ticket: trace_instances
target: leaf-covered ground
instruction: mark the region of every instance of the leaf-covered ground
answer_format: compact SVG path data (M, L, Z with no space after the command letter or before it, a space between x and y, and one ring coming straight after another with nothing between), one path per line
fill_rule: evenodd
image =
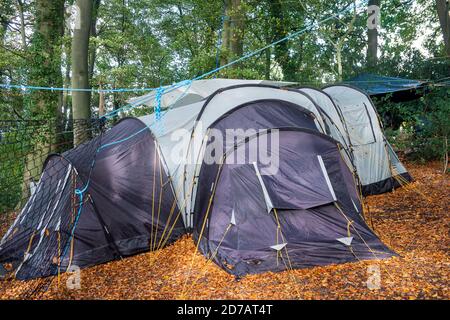
M191 238L187 237L158 252L144 254L81 271L81 290L67 290L66 285L67 275L63 275L59 282L55 278L45 293L32 296L44 299L265 299L449 299L450 270L449 245L450 218L449 209L450 190L448 177L440 173L440 164L410 165L408 167L416 180L411 188L399 189L392 193L367 198L371 213L372 226L383 241L401 256L381 261L361 262L299 270L248 276L238 281L198 254L194 256L195 247ZM47 279L27 282L11 281L0 282L0 299L13 299L22 298L39 284L47 284ZM379 267L381 274L380 289L368 289L367 282L370 275L369 266Z

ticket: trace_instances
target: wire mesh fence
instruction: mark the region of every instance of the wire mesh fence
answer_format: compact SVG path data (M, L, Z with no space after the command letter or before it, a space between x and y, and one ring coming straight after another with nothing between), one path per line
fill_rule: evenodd
M70 266L71 241L77 220L77 213L83 205L89 205L90 198L77 195L77 191L85 187L77 169L72 165L72 161L83 161L88 169L95 158L101 139L102 132L107 131L107 124L98 120L61 121L54 119L48 120L0 120L0 279L16 278L29 279L58 274ZM49 286L50 277L38 281L36 285L22 295L26 299L35 298ZM64 216L59 212L68 212Z
M101 130L98 122L81 120L61 122L56 120L36 120L22 121L0 120L0 213L3 219L9 213L16 211L25 205L31 193L36 188L45 161L50 154L60 154L74 147L74 135L80 144L98 135Z

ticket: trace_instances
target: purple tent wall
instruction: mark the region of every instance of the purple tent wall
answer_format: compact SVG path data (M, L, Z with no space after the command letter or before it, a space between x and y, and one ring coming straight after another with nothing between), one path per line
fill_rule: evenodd
M110 130L91 141L61 155L52 155L46 163L43 180L49 179L53 181L50 185L55 185L69 166L73 166L73 174L76 178L76 187L69 183L65 186L49 227L50 235L44 238L45 246L39 247L36 254L21 267L18 278L25 279L50 275L55 273L56 269L52 262L57 253L57 244L55 237L58 218L62 218L61 234L64 240L63 247L67 248L73 224L68 221L76 220L73 247L73 258L69 249L63 258L62 265L63 271L71 258L73 265L85 267L110 261L119 257L159 248L162 244L171 243L181 236L185 231L172 188L155 147L155 143L150 131L139 119L127 118L122 120ZM12 251L23 257L25 244L29 241L31 229L36 227L34 223L27 227L25 222L23 231L12 237L8 251L0 251L0 261L7 261L13 258ZM54 203L57 195L42 189L37 192L36 198L46 203ZM26 222L35 216L39 219L42 214L42 206L34 201L34 209L27 215ZM82 207L78 216L79 197L75 195L75 189L83 190L87 185ZM33 241L32 250L38 242L39 236ZM74 197L76 202L75 209L72 203ZM45 263L45 268L40 267Z
M160 239L163 233L168 243L172 242L185 232L171 185L165 172L154 143L150 130L145 130L145 126L139 119L129 118L120 122L101 139L102 150L97 154L95 166L91 176L91 182L88 192L92 197L95 207L108 229L121 256L125 256L148 250L152 241L154 250L165 241ZM90 224L87 217L82 216L75 238L79 242L78 247L82 252L77 253L83 265L96 264L104 260L109 260L112 252L111 246L98 246L95 239L90 237ZM90 243L88 247L83 247L86 242ZM168 232L174 226L172 234ZM91 250L86 249L90 246Z
M271 198L277 199L274 203L290 204L289 209L276 207L284 239L277 233L277 225L274 211L268 214L262 188L253 166L249 164L234 165L226 164L221 168L220 176L213 196L213 203L211 209L199 215L197 226L207 215L208 221L206 230L200 235L201 229L196 228L194 235L196 239L200 239L200 249L206 256L215 253L214 261L229 273L240 276L250 273L286 270L288 264L295 268L302 268L311 266L387 257L393 254L376 236L367 226L360 215L361 207L353 176L342 159L335 141L328 137L307 129L285 128L280 130L280 169L275 176L261 176ZM320 167L311 163L318 161L318 154L322 157L339 205L344 214L339 211L330 197L323 192L327 187ZM348 218L352 222L351 233L353 240L350 248L336 239L347 237ZM285 241L287 245L281 252L281 258L272 247ZM219 166L211 166L212 171L202 167L205 173L215 176ZM243 148L248 152L251 144L244 143L239 146L229 156ZM231 224L233 210L235 215L236 225Z
M317 130L313 114L308 110L300 106L285 101L275 100L259 100L236 107L212 124L211 127L220 131L225 137L225 131L228 129L238 128L243 130L252 129L257 131L281 127L299 127ZM200 172L199 177L198 189L195 202L194 229L200 230L203 221L202 213L206 212L211 185L215 180L217 169L217 164L207 166L203 165ZM224 142L224 150L226 150Z

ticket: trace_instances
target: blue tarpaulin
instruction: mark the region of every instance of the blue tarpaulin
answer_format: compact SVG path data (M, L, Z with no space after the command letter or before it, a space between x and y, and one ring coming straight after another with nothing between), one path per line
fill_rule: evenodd
M423 87L426 83L418 80L414 80L392 77L387 77L373 74L369 74L361 74L345 82L356 87L357 87L366 92L370 95L382 95L384 94L407 90L414 90Z

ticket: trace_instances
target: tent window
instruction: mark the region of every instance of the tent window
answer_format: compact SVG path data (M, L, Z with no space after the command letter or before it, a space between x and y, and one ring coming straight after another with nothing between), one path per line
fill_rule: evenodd
M347 125L353 146L361 146L371 144L376 142L376 140L371 118L366 105L365 104L361 105L358 105L348 108L344 111Z
M365 108L366 113L369 120L369 122L372 133L374 141L375 142L376 142L376 138L373 126L372 120L369 113L367 106L364 102L363 104Z

